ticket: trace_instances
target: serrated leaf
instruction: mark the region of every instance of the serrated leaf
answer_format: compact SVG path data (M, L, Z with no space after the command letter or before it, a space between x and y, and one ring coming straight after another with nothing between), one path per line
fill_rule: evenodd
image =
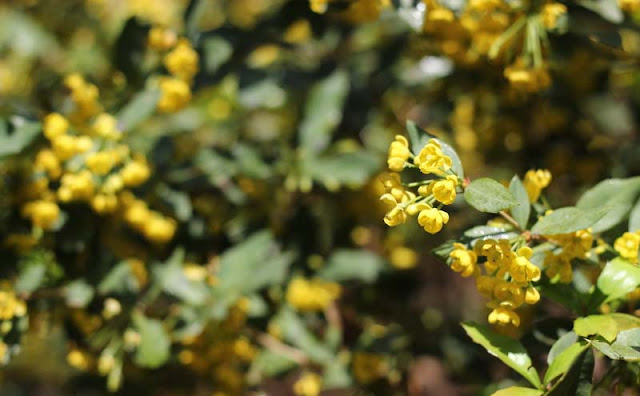
M333 131L338 125L342 118L342 110L349 88L349 78L347 73L342 70L338 70L326 78L318 82L312 87L308 98L305 105L304 118L300 125L299 133L300 147L313 156L325 150L330 143Z
M544 392L540 390L526 387L513 386L511 387L499 390L493 393L491 396L541 396Z
M135 94L133 97L117 114L118 126L123 132L127 132L133 129L148 118L155 112L160 95L160 91L155 89L148 89Z
M474 208L479 211L487 213L497 213L503 210L509 209L519 204L514 196L501 184L494 180L489 178L481 178L473 181L467 186L464 193L464 197L467 203Z
M132 316L134 326L140 335L140 342L137 348L134 356L134 360L139 366L147 368L156 368L161 366L168 360L170 353L170 339L162 323L158 320L145 317L142 313L135 311Z
M587 343L576 342L565 349L555 357L551 364L550 364L544 377L544 383L548 384L559 376L563 375L569 371L573 364L577 359L588 347Z
M602 218L607 212L606 208L598 210L597 209L585 211L575 207L565 207L556 210L549 214L543 217L533 226L531 230L534 234L547 235L570 233L588 228Z
M94 290L92 286L82 279L78 279L68 284L65 288L65 299L67 306L75 308L84 308L90 302L94 295Z
M619 332L614 343L608 343L597 339L592 341L593 346L611 359L638 362L640 361L640 327Z
M536 370L532 365L531 359L521 343L506 336L501 335L494 332L487 326L477 324L469 322L462 323L464 329L473 341L484 347L489 353L498 358L521 375L537 388L541 388L541 382L538 374Z
M635 289L640 286L640 267L632 264L620 258L616 258L606 264L604 269L597 279L597 288L605 297L603 302L607 302L624 297Z
M379 256L371 252L362 250L357 250L339 249L328 258L326 266L318 272L318 276L330 280L338 282L349 280L358 280L366 283L370 283L376 280L380 272L384 267L384 260Z
M511 208L511 214L521 228L526 229L531 209L528 194L522 182L518 176L514 174L509 186L509 190L518 203L519 204Z

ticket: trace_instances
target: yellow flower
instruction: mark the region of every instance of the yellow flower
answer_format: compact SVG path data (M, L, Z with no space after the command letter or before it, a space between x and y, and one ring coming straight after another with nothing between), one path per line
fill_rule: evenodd
M637 233L625 232L621 237L617 238L614 244L614 248L620 255L622 257L634 263L638 262L638 252L640 244L640 235Z
M68 173L62 176L61 181L61 185L58 191L58 197L61 201L66 202L73 200L85 200L90 198L94 192L94 184L92 174L86 169L76 173Z
M319 311L324 309L340 296L341 292L341 287L337 283L319 280L308 280L301 278L295 278L289 284L286 294L286 299L289 304L298 310L304 312Z
M284 34L283 38L285 42L292 44L297 44L302 43L308 40L312 36L312 32L310 23L307 20L301 19L295 22L288 27Z
M530 202L536 202L538 199L542 190L548 186L551 181L552 177L550 172L547 170L538 169L540 170L529 170L525 175L523 182L525 188L529 197Z
M390 170L396 172L400 172L404 168L404 164L410 156L410 152L408 147L408 143L407 139L403 136L397 135L394 140L391 144L389 148L388 155L388 166Z
M247 61L248 65L253 68L263 68L268 66L272 64L277 60L280 55L280 49L277 45L273 44L265 44L257 48L248 56Z
M95 174L100 176L105 175L110 172L112 168L116 165L117 159L118 159L114 152L106 151L100 151L98 152L90 153L86 158L85 162L88 168Z
M97 194L91 200L91 205L94 211L100 214L114 212L118 205L118 199L113 195Z
M571 258L579 258L581 259L586 258L593 244L593 236L590 229L585 229L573 233L553 235L552 240L561 246L564 254Z
M154 27L150 29L147 40L147 42L150 48L157 50L163 51L169 49L175 45L177 41L177 37L176 33L169 29L161 27Z
M488 319L489 323L503 325L507 325L511 323L515 326L519 326L520 322L520 318L514 311L507 307L500 306L496 308L489 314Z
M547 252L545 256L544 262L545 272L549 278L553 281L558 281L562 283L567 283L571 282L572 278L572 269L570 259L569 257L563 254L556 255L551 252Z
M46 230L52 228L58 220L60 213L60 209L56 203L41 200L28 203L24 206L22 212L23 216L30 218L33 224L36 226Z
M435 139L431 139L421 150L419 154L414 159L414 164L419 167L421 172L427 174L434 174L441 175L451 168L452 162L451 158L445 155L442 151L441 146Z
M127 186L131 186L135 187L145 182L149 178L150 174L150 170L148 164L144 161L138 159L130 162L125 165L120 172L120 175L123 183Z
M162 93L157 105L159 111L164 112L175 112L181 109L187 105L191 99L191 91L189 85L184 81L178 78L166 77L160 79L159 86Z
M497 283L496 277L483 275L476 278L476 286L478 290L481 294L487 298L494 298L494 293L495 287Z
M189 41L185 39L181 39L175 48L165 56L164 63L168 71L175 76L185 81L189 81L197 73L199 57L197 52L192 47Z
M61 173L61 166L58 158L51 149L44 149L39 151L36 157L35 162L34 168L38 171L42 171L46 172L50 179L56 179L60 177Z
M321 14L325 12L326 12L327 8L328 8L328 4L330 0L309 0L310 6L310 8L313 12Z
M104 138L110 140L117 140L121 137L121 133L118 129L117 124L117 119L110 114L106 113L102 113L97 116L93 122L92 127L93 131L96 135Z
M537 289L536 290L533 286L529 286L526 290L524 299L527 304L532 305L536 303L540 300L540 295Z
M89 355L79 349L73 348L67 353L66 360L70 366L83 371L88 369L90 365Z
M449 257L452 258L451 268L457 272L461 272L462 277L467 277L472 275L476 273L477 267L477 254L473 251L468 250L465 245L458 243L454 243L454 250L450 253Z
M491 11L504 5L503 0L470 0L467 6L469 10L480 11L486 12L487 11Z
M391 264L394 268L402 270L412 268L416 266L417 260L417 255L415 251L407 247L400 246L392 249L389 258Z
M143 226L143 233L148 240L159 243L165 243L172 239L175 233L177 226L175 220L163 216L157 213L152 212L151 216Z
M59 135L52 138L52 145L53 151L60 161L64 161L70 158L76 154L76 140L73 136L67 135Z
M314 373L306 372L294 383L293 388L295 394L299 396L318 396L322 388L322 381L320 376Z
M434 234L440 231L443 227L449 220L449 215L445 212L435 208L430 208L420 212L418 216L418 223L423 227L425 231L429 233Z
M513 308L518 307L524 303L525 298L525 294L522 288L519 284L510 281L502 280L498 279L495 285L494 292L494 296L497 301L499 301L501 306L507 305Z
M567 8L564 4L553 2L543 5L541 13L544 26L548 29L554 29L557 24L557 20L563 15L567 13Z
M534 67L527 66L524 60L520 58L513 64L505 68L504 75L507 79L512 87L517 90L527 92L536 92L548 88L551 84L551 78L546 66Z
M540 269L529 261L529 259L532 255L532 249L526 246L519 249L515 258L511 261L511 266L509 270L510 274L515 281L521 283L525 282L536 281L540 279L541 273Z
M45 135L49 140L53 139L58 136L65 135L69 127L69 124L65 117L64 117L58 113L50 113L44 118L43 123L43 131Z
M446 205L452 204L455 200L456 196L456 188L458 184L458 180L457 176L453 175L449 175L443 180L438 180L433 182L433 186L431 190L436 200Z
M628 13L634 13L640 10L640 0L618 0L618 4L620 8L624 11Z

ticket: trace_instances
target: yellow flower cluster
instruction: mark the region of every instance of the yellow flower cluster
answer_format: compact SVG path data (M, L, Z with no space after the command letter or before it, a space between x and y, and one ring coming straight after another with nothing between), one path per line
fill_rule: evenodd
M569 283L572 279L572 271L571 260L576 259L584 259L588 257L593 243L593 236L590 229L576 231L574 233L551 235L547 239L557 245L562 249L558 252L547 251L545 255L544 264L545 272L552 281L557 281L563 283Z
M547 170L537 169L539 170L530 170L526 172L523 182L525 188L529 197L530 202L534 203L539 199L541 191L548 186L551 181L552 177L551 173Z
M394 172L399 172L406 167L417 167L422 173L434 176L435 179L425 181L419 187L416 194L405 189L398 173L389 173L380 178L386 192L379 199L390 208L384 219L385 223L391 227L405 223L408 217L416 215L418 222L426 232L434 234L440 231L449 220L448 213L433 206L437 200L441 206L452 204L456 198L459 181L457 176L450 171L452 164L451 158L445 155L438 140L432 139L423 147L418 155L413 157L413 163L407 162L411 157L406 138L397 135L389 147L388 160L389 169Z
M371 383L387 374L389 370L388 364L385 360L383 355L369 352L357 352L353 354L352 365L352 369L354 377L358 383L366 385Z
M69 120L59 113L52 113L43 118L43 132L51 146L43 148L37 153L31 177L33 182L30 186L30 200L22 206L22 215L31 220L33 225L45 230L51 230L58 224L61 213L58 203L79 202L87 202L97 214L111 214L120 209L125 220L135 229L139 231L150 241L163 243L171 239L175 233L176 225L175 221L147 208L144 202L136 200L128 189L141 185L150 177L150 169L144 157L131 154L128 146L121 142L122 135L115 117L107 113L100 113L82 122L72 124ZM72 80L78 86L87 83L78 83L83 79L75 74L66 80ZM93 108L101 108L100 103L94 103ZM88 109L86 103L78 108ZM83 110L84 115L90 114Z
M545 65L535 66L529 65L523 58L519 58L512 64L504 69L504 75L514 89L525 92L537 92L548 88L551 84L551 77L546 66Z
M25 317L27 313L27 307L25 302L16 295L10 283L6 281L2 281L0 284L0 363L6 362L8 350L8 347L3 340L6 335L14 328L14 319L19 319Z
M102 107L98 100L99 100L99 90L97 86L86 81L81 75L75 73L66 77L64 81L65 86L69 89L76 108L71 117L75 121L81 122L96 115L102 111Z
M563 4L555 2L550 2L542 6L541 13L543 23L545 27L550 30L555 29L557 26L558 19L567 13L567 7Z
M635 232L626 232L614 242L614 248L620 255L622 257L628 260L633 263L638 263L638 255L640 244L640 231Z
M317 279L308 280L303 278L296 278L289 283L286 294L286 301L297 310L305 312L320 311L326 308L341 295L341 289L340 285L334 282L325 281Z
M175 33L171 30L159 27L153 27L149 32L147 40L148 46L153 49L159 51L169 51L164 55L163 62L171 76L164 76L159 79L158 84L161 94L157 107L159 111L167 113L175 112L185 107L189 102L192 96L190 87L193 77L197 74L199 67L199 55L193 48L187 39L178 39Z
M531 248L525 246L513 251L510 242L504 239L500 240L487 239L477 241L471 251L464 244L455 243L449 256L451 268L465 277L474 276L476 280L476 285L480 293L491 300L488 305L492 310L488 317L488 321L493 324L506 325L510 323L518 327L520 323L520 316L514 311L524 304L534 304L540 300L539 292L534 288L532 283L540 279L541 273L540 269L529 261L532 254ZM479 258L484 257L484 271L481 270Z

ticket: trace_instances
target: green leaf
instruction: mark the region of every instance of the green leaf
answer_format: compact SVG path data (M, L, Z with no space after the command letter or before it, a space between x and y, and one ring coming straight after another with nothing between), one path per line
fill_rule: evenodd
M320 156L322 157L310 158L302 164L305 173L329 187L345 185L352 188L357 188L365 184L380 167L378 159L364 150L354 152Z
M605 315L592 315L585 317L577 318L574 322L574 330L576 334L583 337L587 337L591 335L599 335L607 341L611 343L616 339L617 334L621 331L637 327L640 327L640 318L622 313L614 313Z
M338 362L335 361L328 364L324 367L324 373L322 383L324 388L333 389L345 389L350 387L353 385L353 381L349 371L348 367Z
M332 133L341 121L343 104L346 98L349 88L349 78L347 73L342 70L337 70L327 78L317 83L312 87L308 98L305 105L304 118L301 123L299 133L300 147L313 156L325 150L331 141Z
M204 59L204 68L207 73L212 74L216 72L220 66L226 62L231 56L233 52L233 46L228 42L220 37L214 36L205 39L203 43Z
M568 347L558 354L549 366L543 380L545 384L548 384L559 376L563 375L569 371L573 364L582 353L588 348L588 344L585 341L584 343L576 342Z
M567 373L562 376L545 395L548 396L565 396L569 395L582 396L591 396L593 371L594 367L594 358L593 354L589 349L584 353L580 354Z
M155 278L163 291L180 299L188 304L199 305L204 303L209 295L208 290L204 283L194 281L187 279L183 271L184 251L181 249L176 249L166 262L167 263L154 267L153 272Z
M218 287L222 290L233 291L246 295L271 285L280 284L284 281L288 268L294 257L291 253L282 253L270 232L265 230L254 234L241 243L227 250L220 259L219 282Z
M94 295L94 290L92 286L82 279L78 279L68 284L65 289L65 298L67 306L75 308L83 308L87 306L92 299Z
M27 146L31 144L40 133L41 129L41 124L38 122L29 121L20 117L12 117L11 121L12 129L11 133L7 132L6 128L0 128L0 160L4 157L22 152Z
M608 230L621 222L625 219L631 208L635 199L640 191L640 178L637 177L628 179L608 179L601 182L583 194L575 206L586 212L595 209L607 208L605 215L598 221L592 225L593 232L600 232Z
M549 235L569 233L589 228L607 213L607 208L584 211L575 207L565 207L553 211L553 212L543 217L533 226L531 230L534 234Z
M16 281L15 288L16 292L21 293L26 293L30 294L34 291L44 282L47 269L45 262L33 262L23 268Z
M490 396L541 396L544 392L538 389L529 388L525 387L514 386L507 388L496 391Z
M356 250L338 249L328 258L326 266L318 272L318 276L330 280L338 282L349 280L358 280L367 283L374 282L380 272L384 267L384 260L379 256L371 252L363 250Z
M130 266L127 261L122 261L115 266L102 280L98 285L97 289L100 294L135 292L139 291L140 286L136 278L133 274Z
M135 94L133 97L117 114L118 124L119 129L125 132L130 131L147 119L155 112L158 101L160 97L160 91L155 89L148 89Z
M161 366L168 360L170 353L170 339L161 321L145 317L142 313L135 311L132 316L133 323L140 335L140 343L137 348L134 356L134 360L139 366L149 368L156 368Z
M187 192L171 189L165 184L161 184L156 188L156 192L160 198L171 206L176 219L186 223L191 217L193 211L189 194Z
M284 373L296 367L297 363L290 359L282 355L266 349L260 351L254 360L251 367L250 372L257 371L263 375L269 377L274 377Z
M633 208L631 210L629 218L629 231L631 232L635 232L640 230L640 200L638 200L635 204Z
M616 339L613 343L608 343L597 339L592 341L593 346L611 359L638 362L640 361L640 327L619 332Z
M522 182L518 176L514 174L509 186L509 190L518 203L518 205L511 208L511 214L521 228L526 230L526 228L530 214L531 208L527 192Z
M555 357L557 356L566 349L578 341L578 337L576 333L572 331L568 331L557 340L552 346L548 354L547 359L547 363L550 364L554 361Z
M640 267L632 264L620 258L608 262L597 280L597 287L599 291L603 293L606 297L603 302L608 302L616 299L623 298L628 294L640 286Z
M328 364L329 363L335 363L335 357L331 350L319 340L316 337L305 325L302 319L294 312L291 309L283 308L276 317L276 323L282 331L283 339L305 352L313 362Z
M491 213L497 213L503 210L511 208L519 204L516 199L503 185L492 179L488 178L481 178L473 181L467 186L464 193L464 197L468 204L480 212Z
M539 376L536 370L532 365L531 359L521 343L506 336L501 335L494 332L487 326L476 324L470 322L466 322L461 325L473 341L484 347L489 353L498 358L521 375L537 388L541 388L541 384Z
M509 228L504 227L482 226L477 226L472 228L465 231L464 234L465 237L473 239L488 237L501 234L509 231Z

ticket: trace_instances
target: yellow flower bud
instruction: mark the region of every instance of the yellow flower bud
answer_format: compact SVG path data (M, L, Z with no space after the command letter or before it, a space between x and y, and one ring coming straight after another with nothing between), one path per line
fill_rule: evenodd
M620 237L614 242L614 248L620 255L622 257L632 262L633 263L637 263L638 259L638 253L640 245L640 236L638 233L626 232Z
M388 166L391 171L398 172L402 171L404 167L404 163L409 159L410 153L408 146L408 140L403 136L397 135L394 140L391 144L388 151Z
M293 387L294 393L298 396L318 396L322 388L322 381L320 376L314 373L306 372L294 383Z
M415 267L418 258L416 252L408 247L401 246L392 249L390 255L389 260L391 264L394 268L402 270L411 268Z
M178 78L165 77L165 78L160 79L159 86L162 94L157 105L159 111L168 113L177 111L186 106L191 99L191 91L189 85L184 81Z
M117 119L110 114L106 113L101 113L94 120L92 125L93 133L98 136L102 137L109 140L117 140L121 137L121 133L118 129L117 124Z
M174 49L165 56L164 63L168 71L175 76L186 81L190 80L198 71L198 64L199 58L197 53L191 46L190 42L183 38Z
M153 214L150 218L143 226L143 233L148 240L159 243L165 243L172 239L175 233L177 226L176 222L173 219L165 218L157 214Z
M530 202L536 202L538 199L542 190L548 186L552 178L551 173L547 170L529 170L525 175L523 182L525 188L528 194Z
M54 153L54 152L48 149L44 149L39 151L36 157L35 162L35 169L39 171L44 171L52 179L56 179L60 177L61 173L61 167L60 162L58 158Z
M149 178L150 174L150 170L146 162L139 160L135 160L126 164L120 172L120 175L124 184L127 186L137 186L145 182Z
M60 210L57 204L53 202L43 201L41 200L28 203L23 207L22 212L23 216L28 217L35 226L47 230L52 228L58 220L60 214Z
M515 312L508 308L504 307L498 307L493 310L489 315L488 319L489 323L502 325L506 325L511 323L515 326L519 326L520 322L520 318Z
M177 41L177 37L176 33L168 29L159 27L152 27L149 32L147 42L150 48L157 50L163 51L169 49L175 45Z
M533 286L529 286L526 290L525 295L525 302L528 304L532 305L537 303L540 299L540 295L537 289L536 290Z
M56 156L62 161L64 161L70 158L76 154L76 140L73 136L67 135L59 135L52 138L52 144L53 150Z

